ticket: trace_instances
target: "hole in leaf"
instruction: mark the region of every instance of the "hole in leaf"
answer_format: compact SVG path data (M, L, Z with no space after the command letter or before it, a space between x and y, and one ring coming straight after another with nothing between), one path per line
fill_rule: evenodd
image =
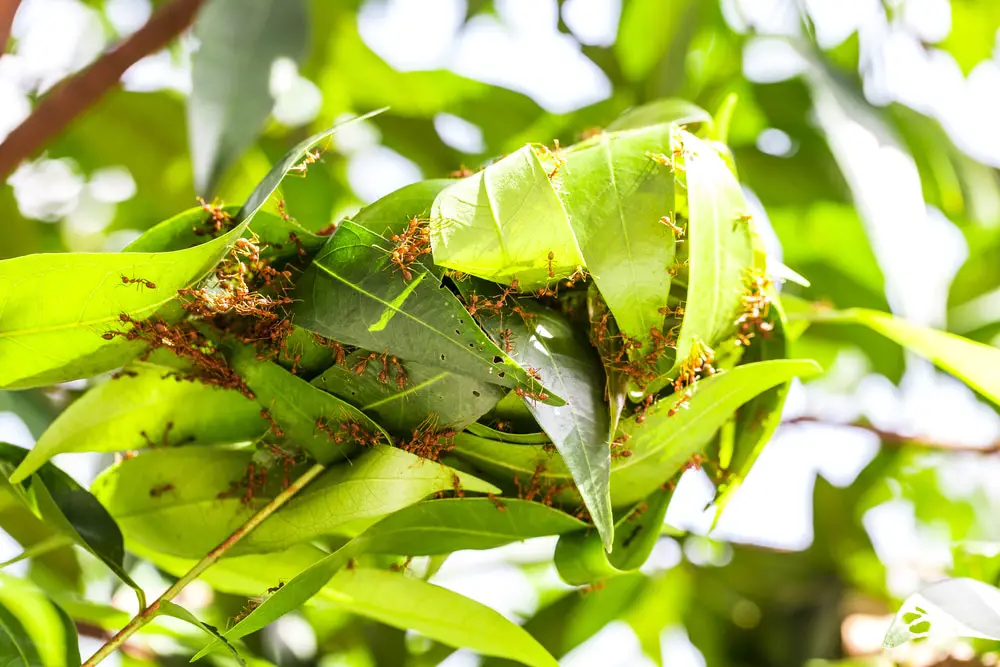
M502 379L505 378L505 372L501 371L498 375L498 377Z
M494 364L499 364L503 362L503 358L498 355L495 355L492 360Z
M446 357L446 355L442 354L440 357L442 361L445 361Z
M477 398L481 397L481 393L477 390L473 390L472 392L473 396Z
M461 334L461 330L456 328L455 333L460 335Z
M475 346L473 342L471 342L468 344L470 348L474 348Z

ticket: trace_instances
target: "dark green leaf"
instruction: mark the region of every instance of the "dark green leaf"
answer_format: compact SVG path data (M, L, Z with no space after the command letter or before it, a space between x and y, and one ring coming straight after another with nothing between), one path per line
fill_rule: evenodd
M418 196L432 186L417 184L390 194L358 215L356 221L345 221L299 280L296 289L295 323L334 340L463 374L485 382L534 391L537 383L488 339L462 305L419 260L411 265L412 279L406 281L388 260L393 244L373 229L384 222L385 228L428 211L429 200Z
M476 420L495 406L506 392L499 386L481 382L469 377L416 362L400 362L405 374L401 376L398 369L380 357L366 361L371 353L361 350L347 356L345 364L332 366L314 380L313 384L357 406L394 433L406 434L430 416L436 416L438 423L460 430ZM405 378L399 387L400 377Z
M553 311L539 307L525 305L524 309L529 318L508 317L504 322L498 316L484 315L480 318L485 328L499 341L504 326L512 331L515 343L510 354L523 367L537 369L542 383L553 388L566 402L567 406L553 407L526 396L525 401L537 421L552 441L566 464L602 537L606 548L611 548L613 532L609 491L610 445L609 415L604 402L604 375L600 361L594 350L565 317Z
M141 608L145 607L144 593L124 569L124 550L122 533L114 519L99 501L64 472L51 463L43 463L30 478L17 485L11 485L15 490L20 489L25 495L26 501L30 498L40 517L57 528L102 561L115 575L136 592ZM28 454L27 450L5 443L0 443L0 468L4 468L9 477L9 470L22 462Z
M189 140L193 159L196 190L211 195L223 173L249 146L261 129L274 104L269 89L272 65L279 58L299 59L305 54L308 34L307 10L305 0L210 0L200 12L194 25L194 33L201 45L192 57L192 89L188 101Z
M140 364L132 377L128 375L97 385L68 407L45 432L11 476L11 483L21 482L45 462L60 453L93 451L102 452L137 450L153 444L162 445L233 443L256 439L266 431L267 425L259 416L259 406L237 392L164 376L170 369Z
M239 653L233 645L221 635L216 627L205 623L199 620L196 616L186 609L170 601L160 601L158 604L157 615L165 615L185 621L204 631L208 634L216 638L226 646L232 654L239 665L244 666L245 664Z

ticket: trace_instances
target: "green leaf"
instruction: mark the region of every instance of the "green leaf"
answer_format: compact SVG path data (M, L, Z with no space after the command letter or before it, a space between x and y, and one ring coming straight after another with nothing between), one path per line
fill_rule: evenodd
M893 648L916 638L927 637L973 637L1000 640L1000 589L973 579L957 578L938 582L922 589L908 598L897 613L883 641L884 648Z
M283 465L278 461L271 461L272 473L264 484L259 477L250 502L244 503L245 486L227 495L247 474L254 457L253 452L188 447L163 450L151 450L108 469L94 483L94 492L118 522L130 542L138 542L168 555L198 559L244 524L256 507L269 501L282 490ZM227 553L230 554L276 551L332 533L349 522L380 517L417 502L440 491L452 490L457 486L471 492L496 492L495 486L395 448L376 445L350 462L333 466ZM269 468L267 460L257 459L254 467Z
M161 445L233 443L257 439L267 430L267 424L259 417L259 405L234 391L220 389L195 382L185 382L164 376L168 369L145 365L136 366L135 376L126 375L95 386L67 408L45 432L11 476L11 483L19 483L57 454L69 452L107 452L144 449L150 442Z
M393 244L373 229L390 227L420 216L430 208L430 190L441 187L431 182L406 187L391 194L362 211L354 221L345 221L298 281L294 297L300 300L294 308L295 323L329 338L366 349L382 351L402 359L415 361L472 377L484 382L535 391L537 383L488 339L455 296L441 285L428 266L417 261L409 266L413 277L407 282L388 260ZM553 395L549 402L559 402Z
M615 538L613 549L607 554L597 533L582 531L562 535L557 544L554 561L561 578L570 585L582 585L592 583L638 569L644 564L660 536L664 518L672 492L659 489L634 510L627 513L615 526Z
M115 521L102 504L89 492L80 486L68 475L51 463L43 463L30 478L11 487L20 491L25 502L44 520L102 561L119 579L135 591L141 608L145 608L145 598L142 589L133 581L124 568L124 550L122 533ZM29 451L6 443L0 443L0 469L9 474L9 469L23 461Z
M479 423L473 423L468 426L466 430L471 434L502 443L530 445L542 445L551 443L549 438L544 432L538 433L511 433L491 428Z
M193 30L201 45L192 57L192 89L188 99L189 141L193 160L196 189L204 194L211 194L225 170L238 159L259 133L274 104L269 89L272 64L279 58L299 59L305 54L308 38L307 8L304 0L212 0L199 12Z
M614 439L627 397L629 386L629 378L614 362L622 350L623 343L618 326L595 283L588 286L587 297L587 311L589 320L593 325L603 323L606 330L604 337L591 335L591 342L596 348L604 368L606 380L605 387L605 398L609 414L609 439Z
M20 257L0 262L0 331L0 388L24 388L44 385L95 375L122 365L141 354L142 346L119 336L106 340L102 335L109 331L121 329L120 315L124 313L139 321L156 314L176 298L178 290L195 284L210 272L244 230L242 224L220 237L189 249L164 253L76 254L42 254ZM148 284L123 284L123 278L149 280L155 287L149 289ZM39 294L59 296L40 301Z
M27 581L0 575L0 632L9 643L14 638L21 651L12 650L12 646L0 637L0 661L4 664L19 664L19 660L28 658L27 663L47 667L75 667L80 664L80 657L76 629L72 621L64 611L36 587Z
M567 402L566 406L553 407L528 397L524 399L538 423L550 438L567 466L602 537L605 547L611 549L613 531L609 491L610 443L609 415L604 400L604 375L600 361L594 350L567 318L553 311L526 303L523 307L529 318L509 317L504 322L496 315L481 315L483 326L499 341L502 327L512 330L515 343L510 354L523 367L536 369L544 385L550 386Z
M673 266L677 240L670 228L660 222L660 217L673 215L674 175L647 157L647 153L670 153L670 125L659 125L634 131L602 134L585 148L567 151L567 165L562 187L562 197L588 269L622 332L649 345L651 329L661 330L671 282L669 269Z
M714 121L712 117L707 111L688 101L680 99L662 99L632 108L622 114L605 129L610 132L639 129L662 124L673 124L687 126L699 123L706 123L710 129L714 127ZM647 5L649 0L643 0Z
M217 628L201 621L193 614L188 610L170 601L158 601L157 615L163 615L172 617L189 623L202 630L208 634L216 638L226 646L232 654L240 666L246 665L236 648L220 634Z
M740 311L748 273L753 265L753 248L749 224L740 219L749 212L745 198L738 182L717 152L711 145L682 130L677 130L674 136L674 149L683 151L689 213L688 232L689 263L686 308L677 343L675 365L688 357L696 340L711 346L731 336L735 329L734 323Z
M677 53L679 57L686 53L685 43L677 44L678 38L688 38L695 30L687 16L691 12L692 0L677 0L673 2L663 2L659 0L633 0L624 5L619 25L618 36L613 48L625 78L632 82L644 81L658 63L669 54Z
M436 416L439 424L461 430L493 408L506 392L497 385L481 382L473 378L412 361L400 363L406 375L401 376L396 368L379 358L365 362L370 353L361 349L347 356L345 364L332 366L311 382L316 386L356 405L364 412L370 415L391 432L405 434L420 424L430 415ZM401 388L398 383L401 377L405 378Z
M0 604L0 660L4 664L13 667L43 667L43 663L32 637L28 634L23 625L6 607Z
M391 441L389 435L376 423L355 407L317 388L274 363L258 360L251 348L243 347L234 356L233 366L253 392L258 403L265 408L281 430L295 445L303 447L317 462L328 463L348 456L362 444L387 443ZM351 425L361 428L369 442L361 443L351 436ZM318 427L319 419L325 424L323 428Z
M454 647L467 648L484 655L510 658L534 667L556 667L556 661L531 635L490 608L446 589L396 573L360 568L352 570L343 570L335 576L323 594L326 599L346 611L402 629L412 629L429 638Z
M721 517L722 513L780 424L784 404L791 387L791 381L771 388L750 400L736 411L734 423L734 437L731 450L725 459L720 453L720 466L726 473L715 500L716 511L715 522ZM759 332L741 358L742 364L785 358L787 353L784 312L776 289L772 284L764 291L770 302L770 313L766 319L774 328L767 334Z
M414 556L445 554L464 549L488 549L528 538L561 534L586 528L586 524L556 509L538 503L515 499L503 499L498 505L490 498L453 498L419 503L392 514L370 528L355 540L356 547L367 552Z
M462 549L488 549L519 540L580 530L585 524L559 511L540 504L519 500L504 500L501 509L489 498L462 498L422 502L400 510L379 521L364 533L337 551L316 562L282 586L225 634L230 642L258 630L285 614L298 608L319 592L340 569L346 566L350 558L366 553L382 553L413 556L442 554ZM197 654L196 659L217 648L216 643Z
M804 319L815 322L851 323L864 325L904 347L930 360L937 366L961 379L969 386L1000 406L1000 349L970 340L954 334L918 326L888 314L866 309L850 309L839 311L819 308L809 312L790 315L789 319Z
M123 249L123 252L161 252L181 250L200 244L204 241L205 224L210 215L205 209L199 206L186 210L151 227ZM241 206L220 206L221 212L231 217L238 215Z
M817 363L807 360L773 360L742 365L699 381L695 392L689 403L689 409L682 409L672 416L668 415L676 403L668 396L646 410L644 421L640 423L634 418L622 421L620 431L628 436L627 445L633 454L613 466L612 484L616 506L638 502L661 485L674 474L696 453L701 450L718 429L733 416L737 408L761 393L794 377L809 376L821 371Z
M555 167L543 165L533 146L527 145L481 171L460 181L438 194L431 212L431 240L435 264L501 283L510 283L515 277L523 287L544 285L553 278L571 275L584 263L565 210L549 177Z

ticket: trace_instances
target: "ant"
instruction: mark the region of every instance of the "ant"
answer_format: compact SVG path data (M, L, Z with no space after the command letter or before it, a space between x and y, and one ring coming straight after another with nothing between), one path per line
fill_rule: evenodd
M743 212L738 217L738 221L742 223L748 224L752 224L753 220L753 216L748 212Z
M505 327L500 333L502 343L503 343L505 352L509 353L513 351L514 349L512 341L513 333L511 329Z
M555 278L555 275L553 265L554 257L554 252L550 250L547 255L547 262L548 274L550 278Z
M526 371L528 375L540 383L542 380L541 373L539 369L531 367L526 367Z
M149 289L156 289L157 287L154 282L141 278L130 278L124 275L120 275L121 279L123 285L136 284L140 288L144 286Z
M289 169L289 173L294 172L304 177L307 173L309 166L319 161L322 155L321 151L307 151L302 161Z
M544 401L548 400L549 396L543 392L532 392L526 391L520 387L516 387L514 391L517 396L523 399L530 399L534 405L538 401Z
M659 222L671 229L678 240L682 238L685 232L684 229L676 224L676 217L669 215L667 215L660 218Z
M458 170L452 171L449 175L450 178L458 179L465 178L471 176L474 172L466 167L463 163Z
M166 483L152 487L149 492L149 496L154 498L162 496L163 494L174 490L174 485L170 483Z
M277 208L279 215L283 221L288 222L294 222L295 218L291 217L286 210L286 204L284 199L282 199L277 201Z

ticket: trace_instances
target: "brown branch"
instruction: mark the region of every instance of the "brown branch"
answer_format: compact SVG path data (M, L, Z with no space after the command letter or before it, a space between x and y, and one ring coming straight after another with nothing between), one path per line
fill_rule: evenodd
M17 10L20 4L21 0L0 0L0 55L6 52L11 32L11 27Z
M62 131L71 121L96 102L119 82L126 70L140 59L165 47L190 24L204 0L174 0L156 11L144 26L110 50L88 67L57 85L52 91L45 95L28 118L10 133L0 146L0 179L5 179L24 160L31 157ZM11 0L0 0L8 4Z
M902 447L909 446L945 452L992 454L1000 453L1000 440L986 446L976 446L935 441L921 436L913 436L881 429L865 421L845 423L831 422L816 417L802 416L783 421L781 425L813 424L860 429L875 434L884 444Z

